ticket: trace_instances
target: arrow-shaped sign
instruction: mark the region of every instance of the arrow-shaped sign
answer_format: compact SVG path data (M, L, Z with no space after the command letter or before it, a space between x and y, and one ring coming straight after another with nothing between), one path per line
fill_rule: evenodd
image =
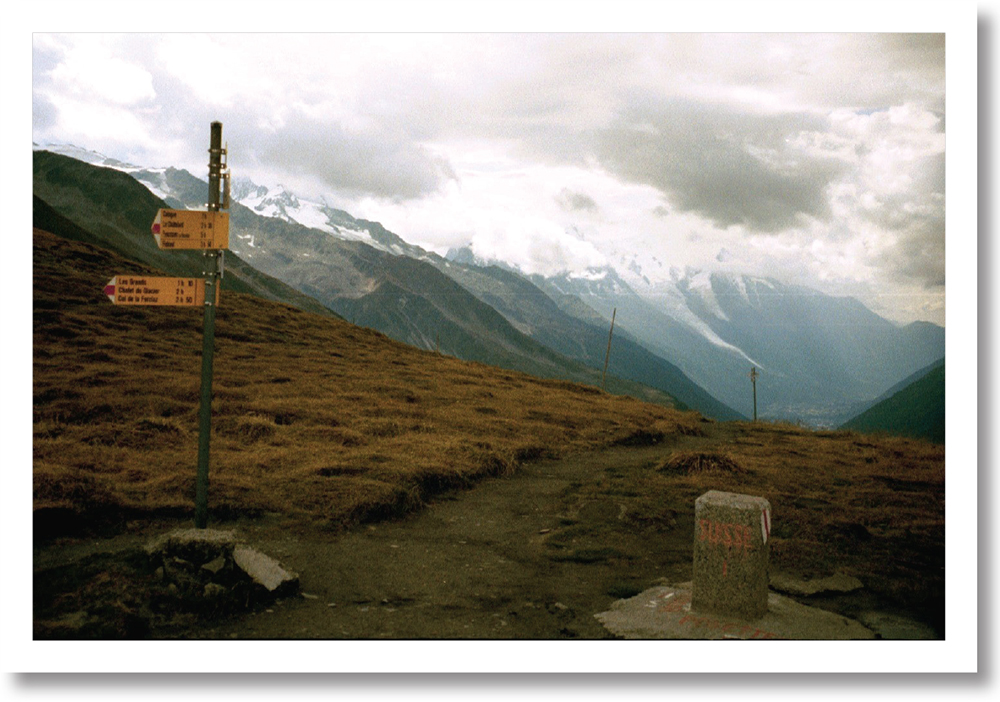
M160 249L227 249L229 237L229 212L159 209L151 227L151 231Z
M185 278L142 276L117 275L108 282L103 291L115 305L129 305L203 306L205 301L205 280L200 278ZM218 304L218 289L216 289L216 304Z

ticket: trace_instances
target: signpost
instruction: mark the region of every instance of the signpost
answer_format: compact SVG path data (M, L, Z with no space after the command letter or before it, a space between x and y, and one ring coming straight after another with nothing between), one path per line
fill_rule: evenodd
M228 249L229 219L229 212L160 209L152 225L152 233L160 249Z
M202 278L182 278L118 274L111 279L103 290L115 305L158 305L203 307L204 314L199 426L198 463L195 491L195 526L203 530L207 525L207 496L208 484L215 313L219 300L223 251L228 248L229 222L228 212L219 211L229 206L229 172L225 162L226 151L221 142L222 125L212 121L210 139L209 186L207 211L159 209L151 228L159 249L203 250L206 263Z
M200 306L205 303L205 280L198 278L185 278L121 275L116 275L109 281L103 290L115 305ZM215 303L218 304L218 289L215 290L216 298Z
M207 300L204 306L203 341L199 424L198 466L196 483L195 526L200 529L207 527L207 500L209 465L209 447L211 420L212 379L214 351L215 305ZM221 184L225 168L225 179L228 184L228 174L223 158L225 151L222 147L222 123L212 121L210 134L209 189L208 211L217 214L221 205ZM206 263L205 280L206 290L217 290L221 278L220 271L222 250L205 250ZM228 215L226 221L226 240L228 244Z

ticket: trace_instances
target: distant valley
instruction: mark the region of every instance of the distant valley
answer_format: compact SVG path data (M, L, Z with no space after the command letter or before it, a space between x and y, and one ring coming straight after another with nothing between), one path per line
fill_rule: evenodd
M837 427L874 404L890 388L944 357L944 329L926 322L900 327L874 314L853 298L836 298L771 279L696 271L677 271L668 285L632 287L638 273L621 274L611 266L548 277L527 275L502 261L481 261L468 249L455 249L445 257L410 244L376 222L358 219L323 202L309 202L282 188L269 188L238 177L233 186L231 257L347 319L418 347L540 375L600 383L611 317L615 311L615 329L608 371L608 389L691 408L720 420L752 417L751 367L758 368L757 403L759 417L822 427ZM149 169L102 161L98 154L66 151L72 158L126 172L171 207L203 207L205 182L180 169ZM61 157L36 153L36 194L48 187L39 181L39 162Z

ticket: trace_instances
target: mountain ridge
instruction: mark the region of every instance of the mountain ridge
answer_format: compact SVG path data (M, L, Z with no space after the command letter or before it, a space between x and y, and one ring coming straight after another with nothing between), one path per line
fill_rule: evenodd
M333 257L333 266L346 280L335 294L346 301L371 294L375 279L351 269L351 255L336 251L294 228L294 224L345 241L363 244L393 256L404 256L427 263L464 286L478 301L501 308L501 314L519 331L548 344L562 344L562 351L595 365L593 345L561 336L549 325L558 316L549 308L547 322L531 324L514 304L501 302L520 288L526 305L537 296L509 278L503 280L494 275L495 290L482 288L483 278L468 271L495 267L527 280L554 302L561 313L562 330L580 329L578 322L605 329L616 311L616 338L638 346L682 375L714 401L747 417L751 410L749 384L743 379L753 367L761 373L757 396L763 418L800 421L817 426L835 426L901 379L944 355L944 329L924 321L900 327L876 315L855 298L839 298L765 277L706 271L670 269L671 285L648 286L641 296L612 265L550 276L526 275L517 266L476 256L470 247L454 247L444 257L404 241L379 223L355 218L342 210L300 198L283 188L273 190L243 178L234 192L256 207L272 197L273 203L252 211L288 225L246 226L235 247L246 260L330 306L334 298L324 289L321 256ZM132 168L132 175L160 187L170 184L185 206L198 206L203 181L172 169L157 169L154 177ZM268 245L297 238L309 244L306 248L263 251ZM641 369L618 365L618 372L641 376L650 372L648 363ZM250 220L234 202L233 221L245 226ZM425 330L412 336L426 346L438 334ZM633 277L644 275L637 263L630 271ZM617 360L614 347L611 358L612 368Z
M425 261L391 254L359 242L343 241L295 223L260 217L236 202L230 208L231 235L228 259L236 263L244 261L263 275L281 279L294 290L309 296L330 313L357 317L378 313L382 333L430 349L430 339L440 333L442 347L457 343L459 354L478 350L472 359L542 376L598 384L601 372L560 355L518 333L500 316ZM188 275L201 264L198 255L159 251L148 234L149 223L162 203L132 176L41 151L36 152L36 192L54 197L56 211L68 210L77 222L81 220L102 230L92 241L166 271ZM395 290L383 285L388 280L403 289L418 279L429 286L420 296L441 288L426 309L419 334L399 321L399 316L383 303L374 304ZM608 378L608 391L632 394L641 399L686 409L686 405L667 391L616 378ZM143 203L136 212L127 211L125 220L110 228L98 226L89 218L97 212L100 222L122 218L110 214L111 202ZM294 279L277 273L279 268L293 261L301 262ZM462 328L464 340L451 341L444 332ZM163 172L171 178L198 181L193 176ZM84 183L88 194L81 198L82 191L69 185L75 181ZM480 340L464 326L477 321ZM379 228L371 226L377 236L392 241ZM400 266L407 271L419 270L419 275L399 274ZM96 209L92 199L111 198L106 202L98 202ZM101 193L89 193L91 184L99 188Z
M924 438L939 444L945 444L945 363L939 363L916 379L843 424L840 428L867 433L884 433L916 438Z

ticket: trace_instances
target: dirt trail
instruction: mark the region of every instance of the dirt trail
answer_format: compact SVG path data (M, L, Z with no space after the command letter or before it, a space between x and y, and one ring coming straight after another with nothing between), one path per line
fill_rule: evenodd
M554 639L611 637L592 615L609 609L614 601L662 583L678 583L691 580L694 506L678 497L653 524L629 518L630 492L617 492L610 475L651 466L674 451L716 450L734 437L732 427L707 424L705 436L672 436L666 444L611 448L563 458L527 463L514 476L485 480L473 488L444 495L416 513L399 520L361 526L340 534L286 522L282 515L210 524L212 528L235 529L240 538L299 574L301 594L235 617L201 620L188 615L136 635L158 638L266 639ZM179 527L191 527L189 520L141 526L111 539L67 541L35 549L36 579L113 552L120 559L137 552L153 537ZM826 606L849 616L854 610L879 608L865 592L832 599Z
M193 628L184 636L220 638L603 638L609 635L593 617L620 597L631 596L665 578L678 581L690 578L693 516L680 515L674 526L639 533L623 521L625 507L610 496L595 500L582 500L578 494L585 483L600 479L607 467L648 463L663 455L663 447L623 448L528 464L512 477L487 480L472 489L450 495L402 520L361 527L336 538L320 533L280 534L263 522L234 525L247 540L299 574L303 597L281 601L268 609L236 619Z

